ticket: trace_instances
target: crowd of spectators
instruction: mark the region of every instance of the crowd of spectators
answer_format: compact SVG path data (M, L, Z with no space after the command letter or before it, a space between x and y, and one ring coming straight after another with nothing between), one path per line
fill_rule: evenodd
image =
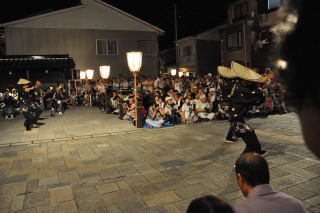
M142 106L143 119L146 126L153 127L160 127L165 124L192 123L213 120L221 120L228 119L228 104L222 101L223 97L220 86L221 81L218 75L213 75L209 74L204 76L188 77L181 77L166 75L162 75L155 78L149 78L143 77L139 78L137 83L138 105ZM98 107L100 110L119 115L120 119L128 120L135 124L136 116L136 105L134 95L134 84L132 78L120 77L108 79L101 79L97 81L87 81L79 82L76 87L67 83L62 83L50 86L46 88L40 87L36 92L34 99L42 110L49 110L52 117L56 114L61 115L69 106L91 106ZM276 113L282 114L286 112L286 108L284 104L284 90L281 84L271 79L267 85L261 85L265 94L265 102L259 106L252 109L247 116L263 116ZM19 92L19 87L8 89L0 94L0 101L3 111L3 115L7 120L15 117L23 101L23 92Z
M142 112L144 120L147 126L156 127L160 127L164 124L190 123L214 120L223 120L229 118L228 111L228 104L222 100L223 96L220 86L221 81L218 75L213 75L209 74L204 76L188 77L179 77L167 75L162 75L155 78L150 78L142 77L137 81L138 105L142 105ZM132 78L119 77L110 79L101 79L97 81L86 82L77 87L71 89L71 96L76 94L74 102L78 105L93 105L109 113L119 114L120 119L131 120L135 125L135 109L136 105L134 95L134 84ZM271 114L282 114L287 111L284 100L284 90L281 84L271 79L266 85L261 85L265 94L265 102L259 106L252 109L247 116L265 116Z

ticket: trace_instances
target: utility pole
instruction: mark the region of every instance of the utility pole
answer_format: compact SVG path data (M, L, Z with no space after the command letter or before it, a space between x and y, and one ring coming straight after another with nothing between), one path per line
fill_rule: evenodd
M179 70L178 63L179 65L178 58L179 57L178 50L178 46L177 39L178 41L177 28L177 6L178 5L174 4L174 8L175 24L175 41L176 57L176 71L178 74Z
M243 39L244 51L245 57L244 55L245 59L245 66L248 66L247 51L247 43L246 38L247 40L246 33L246 23L244 20L243 25L243 37L242 35Z

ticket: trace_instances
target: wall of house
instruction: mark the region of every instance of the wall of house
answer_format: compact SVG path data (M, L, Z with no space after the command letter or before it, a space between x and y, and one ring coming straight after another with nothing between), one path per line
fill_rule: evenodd
M244 32L243 29L243 24L240 23L240 24L224 29L220 31L222 40L223 40L222 44L222 48L221 52L222 58L221 64L224 66L230 67L231 63L231 61L236 61L240 62L244 64L247 63L249 66L251 63L251 53L252 55L251 46L251 33L250 29L246 24L245 27L245 35L243 33L243 36L242 40L243 44L241 48L237 49L228 49L227 44L227 34L237 31L242 31L242 33Z
M207 31L206 31L197 35L197 39L204 40L220 40L220 36L218 30L219 29L212 29Z
M181 41L178 43L179 49L179 55L178 59L179 67L194 67L195 69L196 63L196 39L188 39L186 40ZM183 56L181 55L181 51L183 47L188 47L186 46L191 46L191 56Z
M6 50L8 55L37 55L60 54L67 54L74 59L76 65L75 69L83 70L91 68L95 70L95 78L100 78L99 69L100 65L111 65L111 76L116 76L120 74L128 76L132 75L129 70L127 65L126 52L133 50L138 50L138 40L154 40L157 44L157 48L156 55L144 55L142 68L140 73L144 75L153 76L157 75L159 73L158 50L158 35L154 32L132 31L96 30L70 29L63 29L13 28L5 28L6 38ZM96 39L105 39L118 40L118 55L96 55Z

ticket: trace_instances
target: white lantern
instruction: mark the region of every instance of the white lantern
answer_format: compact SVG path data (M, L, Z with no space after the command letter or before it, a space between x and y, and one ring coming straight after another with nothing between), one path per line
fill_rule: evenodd
M134 72L139 72L141 68L142 64L142 52L127 52L127 60L128 66L131 72L136 73Z
M87 69L86 71L86 75L89 80L92 80L94 74L94 70L92 69Z
M102 65L104 66L100 66L100 72L101 78L106 79L109 77L110 73L110 66Z
M280 59L277 61L277 67L284 70L287 68L287 61Z
M189 72L186 72L185 75L187 77L189 77Z
M181 77L183 76L183 72L179 72L178 74L180 78Z
M84 71L80 71L80 79L83 80L86 78L86 72Z
M171 75L174 76L175 76L177 71L175 70L177 69L171 69Z

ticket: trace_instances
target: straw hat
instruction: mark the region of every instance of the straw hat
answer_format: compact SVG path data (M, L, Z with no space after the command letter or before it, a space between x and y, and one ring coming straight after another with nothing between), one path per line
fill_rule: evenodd
M165 98L165 100L166 102L170 100L172 100L172 98L168 96Z
M237 77L236 73L233 73L235 72L231 69L226 67L220 66L218 66L218 73L222 76L226 78L233 78Z
M31 82L23 78L20 78L18 82L17 83L17 84L22 85L28 84Z
M248 81L257 82L263 78L263 76L261 75L249 68L237 63L233 61L232 60L231 67L231 68L236 75L240 78Z

